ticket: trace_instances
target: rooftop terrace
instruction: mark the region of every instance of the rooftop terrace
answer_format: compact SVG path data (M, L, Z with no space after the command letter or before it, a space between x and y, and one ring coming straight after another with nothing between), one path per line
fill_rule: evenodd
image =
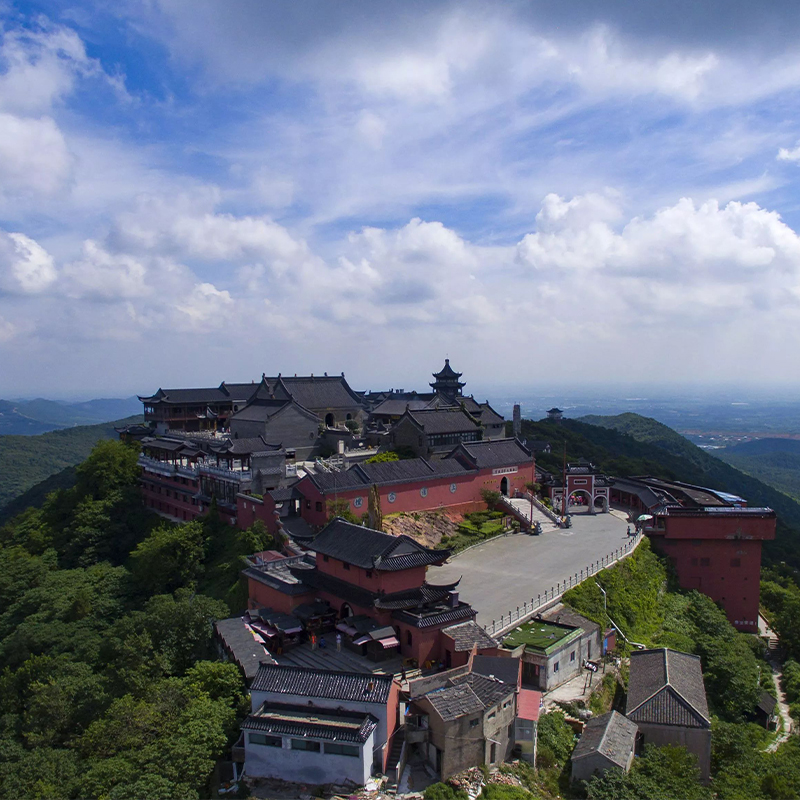
M508 634L503 641L503 646L508 649L514 649L522 645L527 648L543 651L547 654L553 649L579 637L582 629L539 620L535 620L517 627Z

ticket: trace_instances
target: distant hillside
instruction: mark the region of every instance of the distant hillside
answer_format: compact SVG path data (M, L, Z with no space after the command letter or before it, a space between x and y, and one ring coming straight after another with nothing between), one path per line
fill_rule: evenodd
M37 436L19 435L0 435L0 511L10 502L47 478L86 459L94 446L100 439L117 437L113 426L140 421L142 417L129 417L122 420L97 425L77 427L47 432Z
M714 451L714 455L745 473L754 477L800 501L800 441L780 439L767 439L748 442L743 444Z
M620 476L643 475L647 474L668 479L677 479L741 495L753 506L769 506L779 514L779 530L777 539L764 548L771 560L785 560L800 568L800 504L788 496L702 450L668 427L654 420L633 414L606 417L585 417L580 420L565 420L561 423L523 423L523 437L549 440L553 451L549 456L537 456L537 463L547 469L560 472L563 453L563 443L566 442L568 459L587 458L610 474Z
M49 494L60 489L68 489L75 485L77 475L76 466L70 466L46 478L21 494L0 508L0 528L6 522L30 507L41 508Z
M766 438L762 439L757 439L724 448L719 451L725 455L746 456L756 456L775 453L787 453L800 455L800 440L783 438Z
M136 397L127 398L97 399L79 403L62 403L44 399L37 399L25 401L14 401L0 400L0 435L34 435L58 429L104 423L141 413L141 404Z

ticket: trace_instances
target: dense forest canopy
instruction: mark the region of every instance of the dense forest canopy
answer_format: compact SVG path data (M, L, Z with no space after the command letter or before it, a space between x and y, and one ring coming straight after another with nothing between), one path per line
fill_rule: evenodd
M213 660L212 623L243 606L239 573L242 555L272 544L261 527L243 532L219 521L213 511L205 519L178 526L164 521L142 507L138 487L138 448L104 440L77 469L75 487L51 494L41 508L30 508L0 529L0 766L0 796L47 798L105 797L120 800L144 797L177 800L207 795L207 781L216 760L237 733L238 720L246 707L244 684L236 666Z

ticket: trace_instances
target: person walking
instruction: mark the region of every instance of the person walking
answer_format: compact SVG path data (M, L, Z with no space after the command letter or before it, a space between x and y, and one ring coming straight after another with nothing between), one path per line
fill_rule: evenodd
M337 632L336 637L336 648L337 652L341 652L342 642L342 638L341 633Z

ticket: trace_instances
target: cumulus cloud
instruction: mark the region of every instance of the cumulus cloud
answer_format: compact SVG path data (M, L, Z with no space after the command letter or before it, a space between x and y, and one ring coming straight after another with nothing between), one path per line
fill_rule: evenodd
M784 148L780 148L778 152L777 159L783 161L788 161L796 163L800 163L800 142L798 145L792 149Z
M176 304L175 309L179 313L178 322L179 327L187 327L193 330L214 329L227 328L230 323L230 315L234 302L229 292L224 290L220 291L211 283L202 283L193 287L189 296Z
M0 288L10 293L27 294L36 294L47 290L57 280L57 273L52 256L37 242L21 233L0 233Z
M64 186L71 173L72 161L64 136L55 122L47 116L39 119L19 117L0 112L0 191L9 194L33 194L52 195Z

